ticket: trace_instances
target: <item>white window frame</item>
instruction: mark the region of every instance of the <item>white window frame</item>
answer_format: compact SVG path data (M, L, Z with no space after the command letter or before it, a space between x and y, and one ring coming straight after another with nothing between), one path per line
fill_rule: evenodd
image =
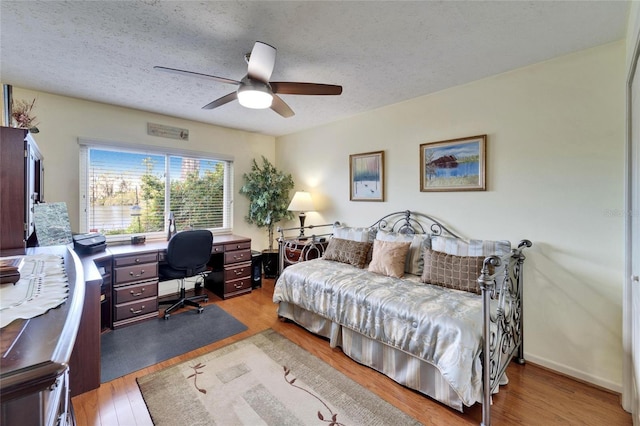
M79 202L79 217L80 221L79 228L81 233L89 232L88 198L90 181L88 177L89 165L88 149L101 149L135 153L146 152L166 156L180 156L225 162L224 189L223 227L210 230L215 234L228 234L233 232L233 206L234 182L233 177L234 157L229 155L188 150L177 148L162 147L112 141L106 141L89 138L78 138L78 143L80 147L79 159L80 163L79 190L80 197ZM109 242L129 241L133 234L123 234L119 235L110 235L106 237ZM165 237L167 231L165 222L165 231L144 233L147 238L154 239ZM168 181L165 187L165 217L169 211L169 198L170 186ZM166 168L169 162L165 162Z

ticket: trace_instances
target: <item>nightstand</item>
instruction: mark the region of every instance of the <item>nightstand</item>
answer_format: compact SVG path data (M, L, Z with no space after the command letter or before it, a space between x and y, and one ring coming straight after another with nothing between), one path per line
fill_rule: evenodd
M279 241L282 270L288 266L297 263L321 257L323 255L328 243L328 239L323 238L319 239L311 238L306 239L284 239Z

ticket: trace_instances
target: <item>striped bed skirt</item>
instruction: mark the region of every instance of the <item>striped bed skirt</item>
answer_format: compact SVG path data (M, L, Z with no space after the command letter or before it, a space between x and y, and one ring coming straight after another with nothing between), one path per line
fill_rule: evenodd
M462 400L443 377L437 367L427 362L401 350L372 339L321 316L292 304L280 301L277 315L295 322L311 332L327 338L332 348L340 347L345 354L359 363L372 368L380 372L401 384L424 394L461 412L463 408Z

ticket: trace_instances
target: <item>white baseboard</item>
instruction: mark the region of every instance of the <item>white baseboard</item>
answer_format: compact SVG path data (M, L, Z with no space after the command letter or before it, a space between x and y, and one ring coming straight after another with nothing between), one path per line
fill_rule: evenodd
M558 372L565 375L576 379L585 382L610 390L617 393L622 393L622 384L613 382L575 369L575 368L554 362L547 359L530 354L525 353L525 360L532 363Z

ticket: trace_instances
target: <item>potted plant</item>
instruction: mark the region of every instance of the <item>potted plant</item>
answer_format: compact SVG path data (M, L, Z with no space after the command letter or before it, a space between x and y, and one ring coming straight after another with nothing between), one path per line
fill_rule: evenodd
M271 278L277 277L278 269L278 250L273 248L274 234L274 228L276 223L284 219L292 219L292 214L287 209L289 202L289 192L294 186L293 177L278 170L263 156L261 167L254 158L251 172L243 175L245 182L239 193L246 195L250 201L248 215L244 218L248 223L268 228L269 250L263 250L263 263L265 276Z

